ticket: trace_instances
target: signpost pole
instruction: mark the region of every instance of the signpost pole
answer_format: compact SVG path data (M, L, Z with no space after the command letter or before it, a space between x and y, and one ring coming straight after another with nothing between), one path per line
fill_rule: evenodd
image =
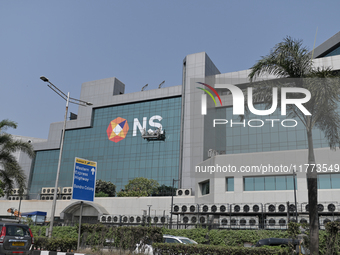
M78 235L77 250L79 253L80 245L81 229L82 216L83 206L83 201L81 201L80 206L80 211L79 222Z

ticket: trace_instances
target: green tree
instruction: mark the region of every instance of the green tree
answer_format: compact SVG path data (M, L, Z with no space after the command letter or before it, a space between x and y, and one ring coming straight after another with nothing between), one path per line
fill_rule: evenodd
M118 192L117 196L120 197L134 197L149 196L153 194L158 190L159 184L156 180L144 178L145 177L137 177L137 178L130 180L129 179L129 184L125 185L125 189L119 192Z
M115 197L116 193L116 186L112 183L110 181L106 182L101 180L97 180L96 182L96 186L95 195L97 197L105 197L105 194L107 194L106 198L107 197Z
M303 105L312 115L305 115L293 105L287 105L287 116L299 119L304 124L308 141L308 162L309 166L307 170L308 194L311 245L310 246L311 254L318 254L319 240L319 236L317 202L317 173L313 166L316 162L314 153L312 132L313 128L318 128L322 130L328 140L331 149L335 149L340 143L340 117L337 111L340 98L339 96L340 88L338 79L329 79L334 74L330 68L313 68L311 56L307 48L302 46L302 41L286 37L283 42L279 43L272 49L271 53L260 60L252 67L249 76L251 82L263 74L269 74L277 76L279 78L300 78L298 79L280 79L275 82L262 81L252 84L253 89L253 101L259 103L263 103L268 110L272 105L272 91L273 87L298 87L307 89L311 94L311 99ZM301 98L301 94L296 93L287 95L288 98ZM280 96L278 98L278 107L281 107ZM321 82L318 78L323 78Z
M159 186L155 192L155 193L152 194L152 196L171 196L173 193L175 196L176 192L176 188L174 188L171 186L167 186L163 184L164 185Z
M1 187L2 187L2 182L0 179L0 197L3 197L4 196L4 192Z
M14 139L12 135L4 132L7 128L16 128L17 124L14 122L7 119L0 121L0 179L2 183L0 188L3 190L6 195L11 195L10 194L14 187L15 182L19 188L19 195L22 195L26 187L25 185L26 177L22 169L16 159L14 155L15 152L20 150L28 154L31 158L34 157L34 153L33 146L29 143Z

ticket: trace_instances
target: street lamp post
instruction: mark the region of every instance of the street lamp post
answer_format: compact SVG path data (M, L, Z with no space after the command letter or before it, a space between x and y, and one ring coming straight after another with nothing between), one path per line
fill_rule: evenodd
M295 209L295 213L296 223L298 223L297 205L297 196L296 191L297 193L296 186L296 170L294 166L293 171L293 177L294 189L294 193Z
M70 93L68 92L67 96L53 84L44 76L39 77L43 81L48 83L48 87L49 87L66 101L66 105L65 114L62 133L60 149L58 164L57 172L56 177L54 193L52 206L51 217L49 232L49 238L53 237L52 236L52 233L54 221L55 211L56 207L57 193L59 178L61 162L63 149L64 140L66 124L68 109L69 102L83 106L93 105L91 103L80 100L72 98L70 98Z
M173 179L172 190L172 194L171 205L170 220L170 229L172 229L172 224L173 210L173 199L174 185L175 181L180 181L178 180Z

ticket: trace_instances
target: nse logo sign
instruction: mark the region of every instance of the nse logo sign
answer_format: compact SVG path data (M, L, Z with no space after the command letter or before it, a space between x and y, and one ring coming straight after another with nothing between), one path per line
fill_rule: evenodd
M312 115L302 104L308 102L311 98L311 94L308 90L303 88L289 87L281 88L281 115L286 115L286 107L288 104L292 104L296 106L304 115ZM220 89L227 89L231 92L233 100L233 115L244 115L245 108L244 105L244 95L241 89L234 85L230 84L215 84L215 88ZM262 110L255 109L253 102L252 93L252 87L247 87L247 101L248 107L251 112L256 115L263 116L272 114L277 109L278 101L278 89L273 86L272 99L273 103L270 109ZM286 119L282 120L278 119L267 119L263 120L259 119L251 119L247 121L248 126L253 127L262 127L265 122L271 122L271 126L274 127L274 122L281 121L281 124L284 127L294 127L297 125L297 121L293 119ZM207 95L208 94L213 100L216 106L218 106L214 97L208 90L198 87L197 88L202 90L208 93L201 96L202 103L201 114L206 116L207 112ZM213 122L213 128L218 124L226 124L229 122L231 127L236 124L246 126L246 119L241 122L236 122L232 120L220 119L214 119ZM301 93L306 96L303 98L287 99L287 93ZM217 92L214 88L207 84L200 82L196 82L203 85L210 89L216 95L220 102L223 107L221 99ZM294 125L287 125L287 122L294 122Z
M117 118L111 121L107 129L107 135L109 140L114 142L116 143L126 138L127 135L129 130L129 126L127 120L123 118L119 117L117 117ZM140 134L143 134L143 130L146 130L147 126L147 117L143 117L142 125L138 119L139 118L134 118L133 129L132 137L137 136L137 129L139 130ZM162 117L158 115L155 115L150 118L148 123L150 127L154 127L162 129L162 127L161 123L159 123L162 119ZM155 122L155 121L159 121L159 122Z

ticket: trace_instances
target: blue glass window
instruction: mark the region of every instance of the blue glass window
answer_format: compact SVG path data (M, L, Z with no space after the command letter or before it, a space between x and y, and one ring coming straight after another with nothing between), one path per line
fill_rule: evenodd
M226 191L234 191L234 178L232 177L228 178L226 178Z

